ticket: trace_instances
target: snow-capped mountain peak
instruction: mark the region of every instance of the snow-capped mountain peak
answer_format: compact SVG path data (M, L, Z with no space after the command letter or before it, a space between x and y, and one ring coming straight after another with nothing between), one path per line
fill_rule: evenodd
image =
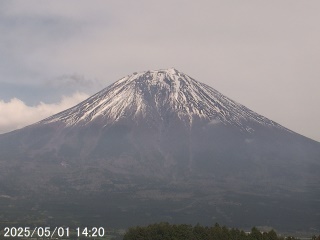
M175 116L190 126L195 118L217 123L230 124L235 125L246 131L253 131L249 123L253 121L268 126L283 127L272 121L256 113L228 98L207 85L197 81L185 74L173 68L166 69L140 72L129 75L119 80L76 106L39 122L43 124L54 122L64 122L67 126L82 125L87 124L98 119L103 121L105 125L111 124L124 119L137 120L142 119L146 120L161 121L169 116Z

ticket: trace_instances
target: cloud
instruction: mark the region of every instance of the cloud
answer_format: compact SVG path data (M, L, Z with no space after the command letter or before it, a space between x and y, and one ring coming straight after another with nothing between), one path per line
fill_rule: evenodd
M74 74L68 75L65 74L58 77L57 77L50 81L47 81L43 84L47 87L48 87L56 89L60 89L60 88L73 90L73 91L77 90L78 91L91 93L100 90L105 87L106 87L102 82L102 81L95 79L89 79L82 75L78 74Z
M75 105L89 97L88 95L84 93L77 92L69 96L64 96L60 101L56 103L48 104L42 102L35 106L29 106L19 99L14 98L7 102L0 100L0 133L8 132L34 123L52 115L59 112L71 107Z
M2 82L0 79L0 100L7 102L14 98L16 98L24 102L26 105L31 106L37 105L41 102L50 103L54 103L59 102L62 96L69 96L76 92L86 93L84 94L92 95L108 86L101 81L96 79L89 79L82 75L78 74L66 75L55 77L38 84L34 84L27 82L22 83Z

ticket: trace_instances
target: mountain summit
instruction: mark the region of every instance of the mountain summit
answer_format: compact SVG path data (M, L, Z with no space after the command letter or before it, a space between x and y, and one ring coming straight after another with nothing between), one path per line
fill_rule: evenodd
M12 223L16 225L39 222L43 225L107 226L123 228L137 224L146 224L157 221L211 225L216 222L241 228L250 228L254 226L268 226L283 231L320 231L319 175L320 169L320 144L291 131L237 103L207 85L197 81L185 74L172 68L167 70L147 71L126 76L76 106L22 129L0 135L0 222L8 226Z
M264 125L284 129L282 126L254 112L223 95L214 89L204 84L173 68L163 70L147 71L133 74L125 77L99 92L78 105L72 108L41 121L42 124L57 122L62 122L69 126L80 125L84 125L97 120L102 121L106 124L118 122L124 119L129 119L137 122L142 121L148 124L156 124L170 117L179 119L189 126L192 124L193 119L216 122L220 122L226 125L234 125L246 131L252 131L249 122L255 122Z

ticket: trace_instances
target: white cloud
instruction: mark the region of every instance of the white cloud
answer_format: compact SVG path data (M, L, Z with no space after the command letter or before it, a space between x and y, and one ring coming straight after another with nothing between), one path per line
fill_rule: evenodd
M35 106L29 106L19 99L14 98L7 102L0 100L0 133L4 133L10 131L21 128L41 120L54 114L64 110L73 106L89 97L87 94L77 92L70 96L63 96L61 100L57 103L47 104L42 102Z

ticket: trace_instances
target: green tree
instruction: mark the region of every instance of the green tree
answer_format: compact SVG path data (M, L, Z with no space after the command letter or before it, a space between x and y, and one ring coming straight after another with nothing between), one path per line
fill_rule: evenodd
M254 226L251 230L250 237L252 240L262 240L263 238L263 236L261 232L255 227Z

